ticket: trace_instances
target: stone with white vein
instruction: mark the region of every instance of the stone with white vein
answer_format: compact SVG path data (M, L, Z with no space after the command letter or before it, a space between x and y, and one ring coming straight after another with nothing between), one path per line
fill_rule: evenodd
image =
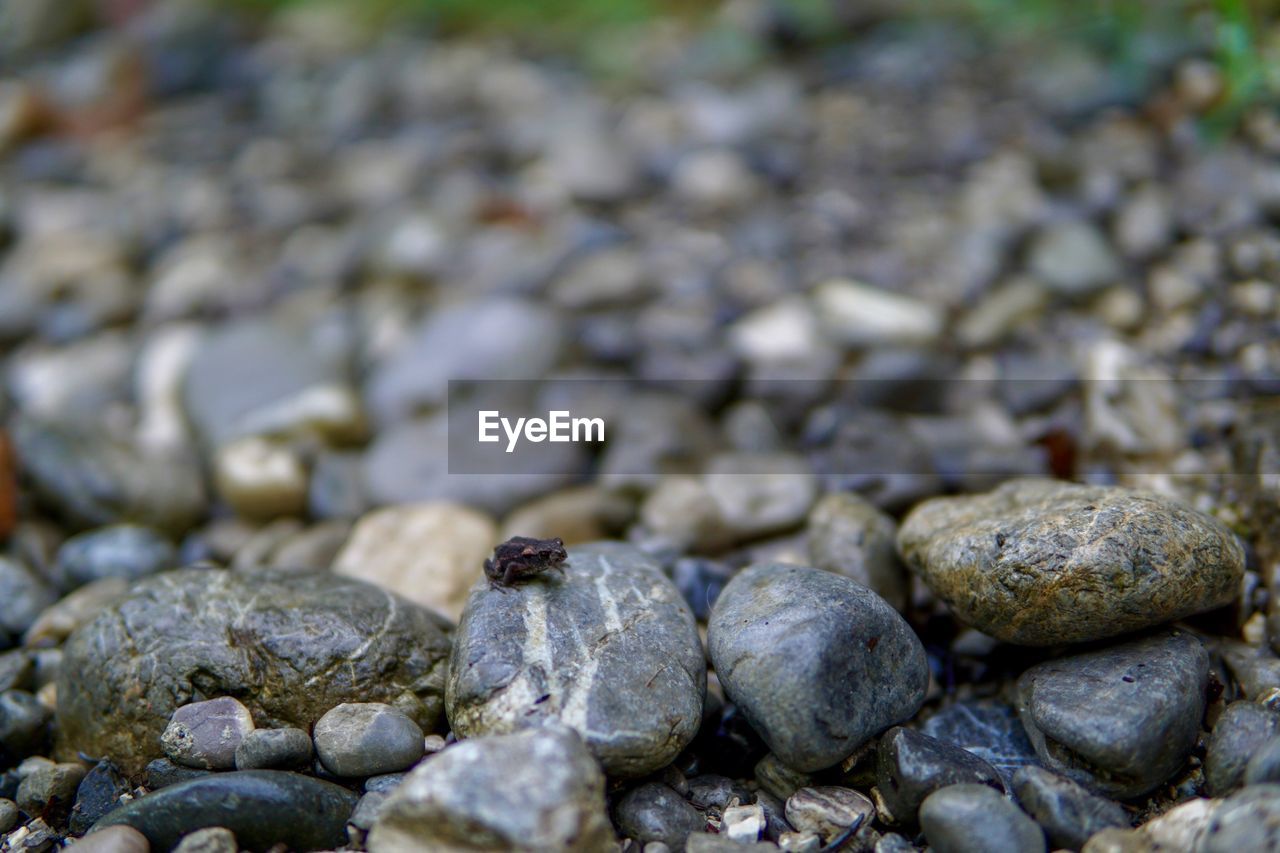
M653 561L632 546L615 542L598 542L570 548L563 572L547 572L511 588L491 589L481 582L472 591L460 621L450 666L445 706L453 731L461 738L507 733L558 722L576 729L610 776L640 776L667 765L690 743L700 725L705 689L705 662L693 615L677 590Z

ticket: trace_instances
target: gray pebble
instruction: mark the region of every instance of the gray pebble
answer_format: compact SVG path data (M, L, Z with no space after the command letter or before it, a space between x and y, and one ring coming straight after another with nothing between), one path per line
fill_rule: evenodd
M807 531L809 557L815 567L847 576L878 593L896 609L901 610L906 603L907 577L896 553L897 526L893 518L859 495L851 493L835 493L823 497L810 512Z
M51 714L47 707L32 694L19 690L8 690L0 695L0 757L6 766L10 766L39 750L43 746L47 732L47 727Z
M714 809L722 811L735 797L741 803L750 803L753 798L751 791L741 784L727 777L714 774L705 774L689 778L685 795L694 806L700 809Z
M59 599L56 590L42 578L18 560L0 555L0 631L12 635L21 635L34 623L43 611ZM9 644L1 634L0 641Z
M692 613L678 591L650 558L632 546L613 541L570 547L562 572L549 572L509 588L491 589L483 582L472 590L461 618L451 660L446 698L449 721L458 737L473 737L559 722L578 730L610 775L640 776L667 765L691 742L702 721L706 673L705 660Z
M104 759L91 768L77 787L74 806L69 823L69 829L72 834L83 834L98 820L114 808L121 797L132 790L128 780L124 778L114 763Z
M187 766L206 769L227 770L235 767L236 751L245 735L255 728L249 710L233 697L225 696L176 708L161 738L161 744L167 756L175 762Z
M372 828L390 796L390 791L370 791L361 796L348 822L357 829L367 832Z
M1089 223L1078 221L1068 221L1050 226L1036 236L1029 250L1028 262L1030 271L1052 289L1060 293L1071 296L1087 294L1112 283L1120 274L1119 263L1102 233Z
M260 769L302 769L311 765L313 747L311 737L303 730L291 727L273 729L256 729L247 733L236 748L234 757L236 770Z
M87 770L83 765L76 763L50 764L35 768L23 778L17 790L16 801L20 809L30 815L40 815L48 813L66 815L74 804L77 788L86 775Z
M898 820L909 824L915 820L917 811L925 798L938 789L957 784L982 784L1003 793L1004 788L998 771L984 760L965 750L912 730L899 727L888 731L877 744L876 784L891 814Z
M813 784L813 776L793 769L780 760L775 754L769 752L754 767L755 778L762 788L780 799L785 800L801 788Z
M365 778L363 787L366 792L373 792L377 791L388 792L392 790L400 784L404 779L407 773L386 773Z
M707 630L710 656L723 689L781 761L800 771L814 771L835 765L877 733L912 716L922 704L929 677L923 645L900 615L878 595L845 577L811 568L768 562L749 567L730 582L717 601Z
M325 713L315 725L313 735L317 755L327 770L341 777L362 777L405 770L422 758L424 751L424 733L414 721L388 705L377 703L344 703Z
M77 535L67 540L58 551L55 572L59 584L65 589L73 589L103 578L116 577L134 580L175 566L177 557L174 547L168 540L150 528L136 525L113 525Z
M1213 796L1222 797L1231 793L1243 784L1247 767L1254 756L1280 732L1280 714L1251 701L1236 701L1227 706L1218 718L1209 737L1204 764L1204 772L1208 793Z
M1023 766L1039 763L1039 759L1014 708L1003 703L984 701L955 702L942 709L925 721L920 730L925 734L973 753L996 768L1008 789L1016 771Z
M1245 771L1244 782L1246 786L1271 783L1280 783L1280 736L1270 740L1261 746L1249 760Z
M371 853L407 853L414 850L465 847L480 850L556 850L565 853L594 853L612 848L615 837L606 812L605 778L592 755L575 731L553 725L521 732L463 741L431 757L411 771L385 804L367 841Z
M1027 645L1050 645L1094 640L1138 630L1224 605L1237 596L1244 568L1244 553L1234 534L1214 518L1162 497L1117 488L1088 486L1041 480L1014 480L987 494L932 499L915 507L901 524L897 547L911 569L966 622L1001 641Z
M183 837L171 853L238 853L239 847L235 834L224 827L207 827L195 831Z
M1104 794L1122 799L1142 795L1168 779L1180 768L1195 745L1205 707L1210 658L1198 639L1185 632L1167 631L1105 649L1041 663L1025 671L1018 681L1019 715L1044 765Z
M9 799L0 798L0 833L7 833L15 826L18 821L20 815L18 806L15 802Z
M1262 784L1243 789L1223 800L1213 814L1195 846L1195 853L1241 853L1246 850L1252 853L1273 853L1280 850L1280 785Z
M706 822L700 813L682 797L668 786L658 783L647 783L634 788L622 796L613 809L614 822L623 836L643 842L661 842L676 850L682 850L690 834L704 831Z
M926 798L920 808L919 817L921 826L934 853L1007 853L1012 850L1021 853L1043 853L1046 849L1045 837L1039 826L998 791L984 785L963 784L941 788Z
M1117 803L1094 794L1076 782L1040 767L1028 766L1019 770L1015 775L1013 784L1018 803L1043 827L1053 847L1077 850L1094 834L1108 828L1129 828L1130 822L1123 808Z
M708 493L719 511L719 516L738 539L747 539L785 531L801 524L816 496L817 482L808 462L801 456L783 453L767 454L732 453L717 455L710 460L703 480Z

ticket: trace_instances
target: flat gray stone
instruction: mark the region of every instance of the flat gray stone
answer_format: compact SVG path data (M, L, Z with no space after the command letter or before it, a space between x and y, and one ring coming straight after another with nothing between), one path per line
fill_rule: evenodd
M1095 834L1109 828L1129 828L1130 822L1124 809L1116 802L1096 795L1072 780L1038 766L1025 766L1015 774L1013 784L1018 803L1043 827L1053 847L1078 850Z
M1214 518L1161 497L1113 487L1098 487L1037 480L1012 481L984 495L936 498L917 506L903 521L897 547L911 569L964 621L1000 640L1025 645L1050 645L1085 641L1119 635L1222 606L1237 596L1244 568L1244 553L1234 534Z
M1018 681L1019 715L1044 765L1101 793L1122 799L1144 795L1168 779L1182 766L1196 742L1205 708L1210 658L1199 640L1185 632L1163 631L1155 635L1096 651L1041 663L1025 671Z
M270 770L252 770L212 774L150 793L113 811L97 823L92 832L119 825L131 826L147 837L153 850L172 850L186 833L206 827L223 827L233 832L240 846L251 851L265 851L279 843L300 851L336 849L346 844L346 823L357 801L357 795L340 786L300 774Z
M554 726L460 742L416 766L382 806L367 842L370 853L415 853L422 850L465 850L481 853L507 851L530 853L553 850L565 853L591 853L611 849L615 837L606 812L604 775L579 736L563 726Z
M313 737L316 751L325 768L337 776L352 777L365 777L404 770L416 763L424 754L424 735L422 729L409 717L388 705L380 703L344 703L325 713L314 726Z
M721 686L780 760L798 770L810 772L837 764L877 733L914 715L923 701L929 677L924 649L918 638L898 613L876 593L845 577L816 569L779 563L762 563L751 566L733 578L717 600L708 627L708 648Z
M705 687L705 658L692 614L676 588L653 561L634 547L613 541L571 547L562 572L550 571L509 588L490 589L484 580L473 589L461 618L451 660L445 706L455 734L464 738L511 732L560 722L578 731L609 775L639 776L665 766L689 744L701 724Z
M984 785L962 784L942 788L927 797L920 808L920 823L933 853L1043 853L1046 849L1045 837L1040 827L1006 797L997 791Z
M125 599L103 610L67 640L58 682L59 750L70 758L77 751L113 759L135 779L149 760L160 756L160 736L176 706L227 694L238 697L261 727L294 726L308 730L328 710L346 701L381 701L395 706L428 731L440 721L451 626L443 618L363 582L323 572L244 573L216 570L190 569L163 573L137 583Z
M1244 784L1246 768L1252 758L1280 732L1280 713L1250 701L1236 701L1227 706L1217 720L1208 741L1204 765L1204 772L1208 793L1213 796L1226 796Z

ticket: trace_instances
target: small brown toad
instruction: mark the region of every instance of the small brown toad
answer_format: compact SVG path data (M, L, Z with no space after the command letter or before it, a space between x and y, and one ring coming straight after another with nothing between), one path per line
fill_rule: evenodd
M562 564L568 555L560 538L543 539L515 536L495 547L494 558L485 560L484 569L492 589L510 587L515 583L554 569L563 572Z

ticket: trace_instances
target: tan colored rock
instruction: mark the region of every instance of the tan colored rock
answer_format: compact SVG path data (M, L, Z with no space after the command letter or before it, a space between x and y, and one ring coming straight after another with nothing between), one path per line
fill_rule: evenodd
M632 500L610 490L590 485L561 490L537 499L513 510L504 520L498 540L503 541L514 536L523 536L543 539L557 537L563 540L567 546L609 538L628 523L636 511Z
M498 540L496 523L484 513L450 502L434 502L385 508L367 514L358 521L348 541L334 561L333 572L365 580L457 621L470 588L483 574L483 565Z

